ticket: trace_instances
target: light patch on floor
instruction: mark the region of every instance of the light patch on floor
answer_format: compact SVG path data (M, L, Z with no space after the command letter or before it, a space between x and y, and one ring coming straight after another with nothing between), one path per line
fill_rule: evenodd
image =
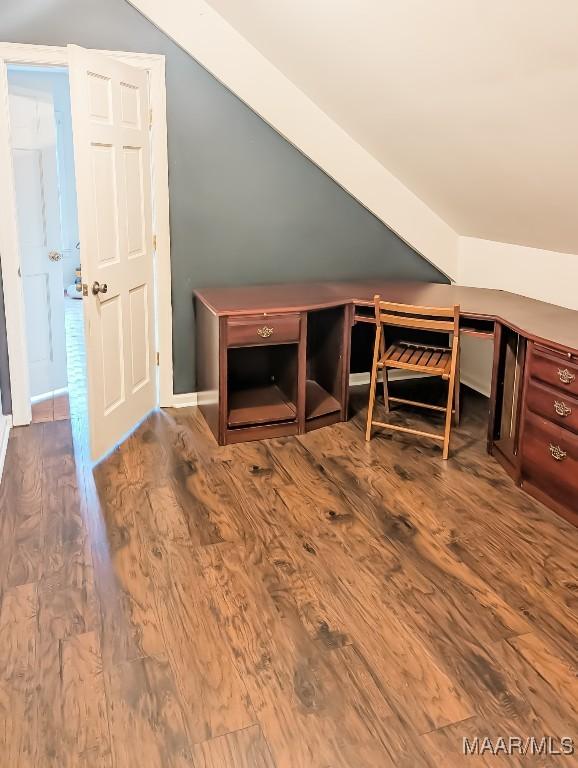
M45 398L32 404L32 423L50 422L68 419L75 416L85 416L87 411L86 374L86 363L82 301L65 297L65 317L68 393L58 392L50 394Z

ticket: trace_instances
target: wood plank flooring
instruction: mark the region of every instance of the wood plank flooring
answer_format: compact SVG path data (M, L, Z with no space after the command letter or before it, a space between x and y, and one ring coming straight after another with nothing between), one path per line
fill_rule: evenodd
M26 767L178 768L431 768L474 765L577 766L577 756L464 756L463 738L506 737L574 737L578 748L578 531L517 489L485 450L486 400L467 391L462 422L454 434L450 461L441 461L439 446L414 437L377 431L370 445L363 439L366 389L353 395L354 419L304 436L218 448L196 408L157 412L94 471L88 461L82 419L43 422L12 431L0 496L0 767ZM432 417L400 411L389 416L399 424L432 425ZM398 395L413 397L414 383L395 383Z
M40 423L71 419L70 416L69 398L67 393L63 393L56 395L51 395L40 401L33 403L31 407L32 413L32 423Z

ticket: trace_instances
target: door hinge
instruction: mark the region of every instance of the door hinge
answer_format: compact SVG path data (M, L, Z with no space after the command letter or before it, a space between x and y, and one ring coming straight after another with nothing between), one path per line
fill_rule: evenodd
M160 364L160 354L158 351L156 354L156 363L158 367Z
M155 250L156 252L157 246L157 237L155 233L153 236L153 250Z

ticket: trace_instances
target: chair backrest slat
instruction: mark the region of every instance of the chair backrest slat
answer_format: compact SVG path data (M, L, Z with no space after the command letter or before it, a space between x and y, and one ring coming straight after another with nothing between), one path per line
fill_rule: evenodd
M407 305L392 302L382 301L378 294L374 298L376 322L383 324L431 331L459 333L459 304L451 307L434 307Z
M433 319L411 316L395 315L379 313L379 321L383 324L393 325L428 330L450 332L454 330L454 321L433 320Z

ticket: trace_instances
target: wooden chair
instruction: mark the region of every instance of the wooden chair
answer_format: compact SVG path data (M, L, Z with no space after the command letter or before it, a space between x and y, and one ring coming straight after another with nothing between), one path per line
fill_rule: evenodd
M459 421L459 305L443 308L412 306L381 301L377 294L374 298L376 329L367 419L366 440L371 440L371 429L373 425L443 441L443 459L448 459L452 417ZM444 434L427 432L373 420L377 380L379 368L383 370L383 385L385 409L387 413L391 402L422 407L437 411L446 412ZM445 407L393 397L388 394L388 368L395 368L438 376L448 381L448 399ZM391 344L386 350L383 325L398 326L433 332L446 332L453 334L450 346L446 347L402 341Z

